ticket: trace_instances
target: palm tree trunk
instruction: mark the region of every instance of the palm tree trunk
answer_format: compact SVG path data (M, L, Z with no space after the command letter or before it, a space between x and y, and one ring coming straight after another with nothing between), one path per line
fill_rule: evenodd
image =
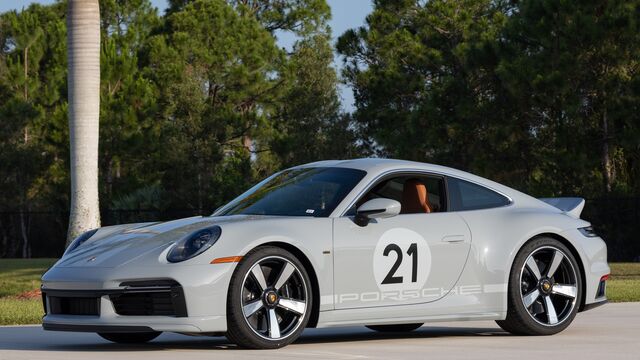
M68 57L68 87L70 147L71 204L67 243L84 231L100 226L98 190L98 161L100 74L100 17L98 0L69 0L68 5L67 23Z

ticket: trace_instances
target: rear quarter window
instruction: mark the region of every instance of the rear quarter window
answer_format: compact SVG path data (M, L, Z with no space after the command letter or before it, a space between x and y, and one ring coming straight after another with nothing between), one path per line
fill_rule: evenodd
M484 209L494 208L508 205L510 201L508 198L496 192L482 186L466 181L449 177L447 180L451 211L460 211Z

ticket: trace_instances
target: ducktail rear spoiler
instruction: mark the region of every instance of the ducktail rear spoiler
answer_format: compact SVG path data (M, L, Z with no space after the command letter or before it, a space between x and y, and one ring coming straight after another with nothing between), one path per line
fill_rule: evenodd
M559 209L564 212L568 215L578 219L585 205L585 201L583 198L573 197L559 197L557 198L540 198L540 200Z

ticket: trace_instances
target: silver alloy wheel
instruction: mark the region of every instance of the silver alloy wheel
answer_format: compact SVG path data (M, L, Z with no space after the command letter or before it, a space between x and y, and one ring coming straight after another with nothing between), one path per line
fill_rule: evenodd
M263 338L269 340L283 339L294 333L298 329L304 318L307 310L307 287L303 276L298 268L290 261L280 256L271 256L261 259L252 266L243 279L241 304L245 320L254 333Z
M553 246L545 246L537 249L527 258L521 270L520 279L520 291L522 302L529 315L538 323L545 326L557 326L569 318L575 307L578 294L578 287L576 271L571 261L563 251Z

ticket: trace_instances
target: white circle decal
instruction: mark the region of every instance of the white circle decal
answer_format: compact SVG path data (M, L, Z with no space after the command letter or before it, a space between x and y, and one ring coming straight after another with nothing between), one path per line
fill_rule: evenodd
M374 252L373 269L376 282L381 291L419 290L423 287L429 275L431 264L431 255L429 247L425 239L417 232L404 228L395 228L387 231L380 237Z

